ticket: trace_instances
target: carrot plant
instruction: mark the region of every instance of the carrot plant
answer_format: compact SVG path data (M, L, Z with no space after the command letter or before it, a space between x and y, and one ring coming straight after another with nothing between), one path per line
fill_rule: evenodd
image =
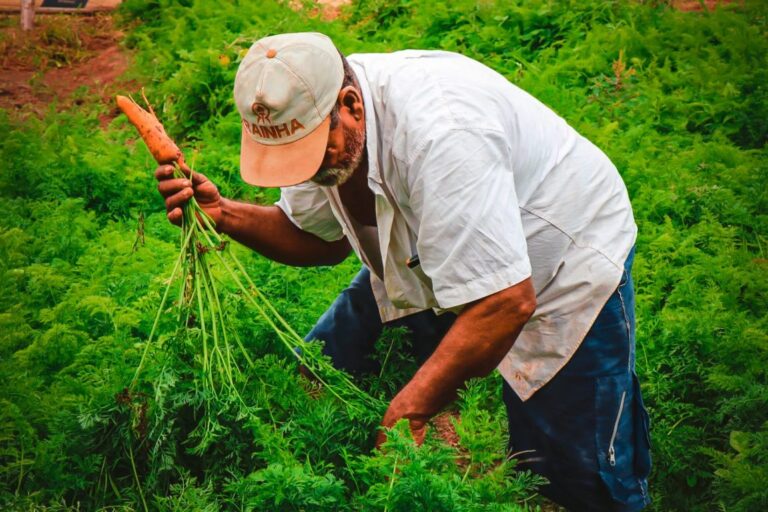
M227 250L229 241L216 231L214 222L193 196L183 208L179 253L169 277L143 353L130 386L135 387L152 346L160 319L163 314L174 283L179 283L176 302L179 325L196 329L199 334L198 360L202 370L200 381L203 388L213 397L222 392L229 393L241 399L238 388L244 373L237 363L235 351L252 367L253 363L236 332L231 332L211 264L212 259L223 268L250 305L271 328L285 347L326 389L349 408L356 409L362 404L371 407L373 411L384 411L384 404L363 391L347 376L332 366L324 357L314 357L316 351L308 350L305 342L280 314L271 302L256 286L235 254ZM170 138L150 106L145 110L129 97L117 96L117 105L136 128L156 161L161 164L173 163L175 177L188 177L192 171L185 162L182 152Z

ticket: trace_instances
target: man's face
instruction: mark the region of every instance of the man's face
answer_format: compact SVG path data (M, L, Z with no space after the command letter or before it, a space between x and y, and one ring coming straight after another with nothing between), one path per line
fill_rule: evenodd
M334 127L329 131L328 142L324 158L318 171L310 180L322 186L340 186L347 182L362 162L365 154L365 126L362 102L347 101L346 106L341 100L338 109L338 113L333 120Z
M364 130L351 127L339 123L337 127L329 133L329 143L324 160L319 170L310 180L322 186L335 186L344 185L359 166L362 160L365 148L365 134ZM342 147L339 152L332 149L332 139L338 139L334 148ZM339 132L334 135L334 131Z

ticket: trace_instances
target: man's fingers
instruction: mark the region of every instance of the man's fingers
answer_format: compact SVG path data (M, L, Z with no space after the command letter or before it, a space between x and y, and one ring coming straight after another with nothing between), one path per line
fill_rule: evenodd
M167 217L169 221L173 224L177 225L181 225L182 221L183 214L181 208L175 208L167 213Z
M158 180L165 180L173 177L174 171L174 166L170 165L161 165L156 169L155 174L155 178Z
M423 420L408 420L411 434L416 445L421 446L424 442L428 426L427 422ZM387 432L395 425L388 426L380 425L377 434L375 442L375 447L380 450L382 446L387 440Z
M414 441L417 446L421 446L425 439L427 428L427 424L424 422L411 422L410 427L411 427L411 431Z
M218 196L216 187L208 181L206 177L193 171L182 162L178 162L178 167L186 177L178 177L177 167L173 165L160 165L155 172L155 177L158 182L157 188L160 194L164 197L168 220L173 224L182 225L183 215L182 209L195 194L198 186L202 186L198 192L202 201L213 193ZM208 191L209 186L213 191Z
M156 170L155 175L156 179L161 180L168 179L174 177L175 171L177 167L174 165L166 165L168 164L159 166ZM196 174L183 162L179 162L178 167L184 175L188 177L192 174Z
M209 183L209 181L206 176L200 173L196 172L191 172L191 176L192 182L195 186L205 183Z
M187 188L191 187L191 184L189 180L185 178L176 178L172 179L166 179L158 182L158 190L163 197L168 197L173 195Z
M184 188L184 189L174 194L167 197L165 201L167 211L171 211L177 209L181 207L193 196L193 192L192 188Z
M192 197L196 197L202 207L206 208L215 214L219 206L220 197L217 187L203 175L194 172L182 162L178 162L178 168L174 165L161 165L156 168L155 175L158 182L157 189L160 195L164 197L168 221L176 225L181 225L183 218L182 209ZM179 177L178 169L182 171L184 177ZM218 223L218 218L214 217L214 223Z
M375 446L376 449L381 449L382 445L386 442L387 439L386 434L383 430L379 430L376 437Z

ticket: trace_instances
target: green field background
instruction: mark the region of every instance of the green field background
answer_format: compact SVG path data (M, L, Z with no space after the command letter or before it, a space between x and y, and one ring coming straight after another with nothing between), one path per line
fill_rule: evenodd
M549 106L610 155L627 184L639 229L634 273L637 292L637 365L652 423L652 511L768 511L768 181L768 51L766 3L746 0L703 12L681 12L660 1L360 0L331 22L314 14L310 4L297 10L274 1L126 0L116 14L133 64L129 71L134 97L142 85L169 132L179 141L193 166L216 182L226 196L265 203L276 200L276 191L247 187L238 176L240 124L230 92L238 64L253 39L280 32L319 31L330 35L345 54L427 47L460 52L486 63ZM178 249L178 229L169 225L152 176L154 162L123 117L102 128L98 118L110 110L83 90L78 107L51 105L41 118L0 111L0 508L10 510L533 510L546 505L536 494L537 479L514 468L503 456L506 423L497 374L472 383L456 405L458 448L431 434L423 448L414 449L402 427L393 435L390 450L373 452L372 439L381 410L358 415L298 376L294 359L221 274L229 325L252 355L253 365L242 362L241 398L203 393L192 347L176 334L174 313L162 314L160 334L136 392L124 393L137 367ZM352 257L336 268L289 269L232 245L259 287L299 332L306 332L360 266ZM400 332L386 332L378 347L382 357L391 354L382 372L361 384L372 394L387 400L415 367L400 349L408 342Z

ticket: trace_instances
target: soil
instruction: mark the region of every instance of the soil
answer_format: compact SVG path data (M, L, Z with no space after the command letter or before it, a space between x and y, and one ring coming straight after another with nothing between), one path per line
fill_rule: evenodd
M31 115L40 116L54 103L60 109L72 108L94 100L110 105L102 120L105 125L113 115L112 98L117 89L116 82L129 66L129 55L118 46L123 34L115 28L111 14L101 14L89 16L56 14L36 17L34 30L27 32L20 31L18 16L0 16L0 47L2 70L0 78L0 107L21 117Z
M312 17L320 16L323 20L330 21L339 17L344 6L350 4L352 0L315 0L315 6L310 8L309 14ZM298 11L305 8L305 4L303 4L301 0L290 0L288 5L293 9Z
M731 3L734 0L672 0L672 6L679 10L688 12L705 10L712 11L720 5Z
M436 435L449 445L455 448L459 448L459 438L456 432L452 420L459 422L460 418L459 413L454 411L446 411L435 416L430 423L435 430Z
M130 63L129 54L119 47L124 34L115 28L111 14L101 13L92 15L73 15L63 14L36 16L34 29L29 32L22 32L18 15L0 15L0 108L22 117L33 115L40 117L55 103L60 110L73 108L86 102L102 102L107 108L100 120L103 127L119 113L113 105L114 93L137 88L121 78ZM337 18L343 6L352 0L318 0L310 13L330 21Z
M53 102L61 109L71 108L94 99L108 106L100 121L105 125L118 113L112 105L112 98L118 90L131 88L126 82L120 86L120 78L129 66L129 55L119 47L123 34L115 28L111 14L98 14L89 16L59 14L35 17L35 29L26 33L19 29L19 15L0 15L0 108L23 116L32 114L41 117ZM311 8L311 14L330 21L336 18L351 0L316 0L316 6ZM685 11L711 10L732 0L671 0L673 7ZM299 1L293 4L297 8L303 8Z

